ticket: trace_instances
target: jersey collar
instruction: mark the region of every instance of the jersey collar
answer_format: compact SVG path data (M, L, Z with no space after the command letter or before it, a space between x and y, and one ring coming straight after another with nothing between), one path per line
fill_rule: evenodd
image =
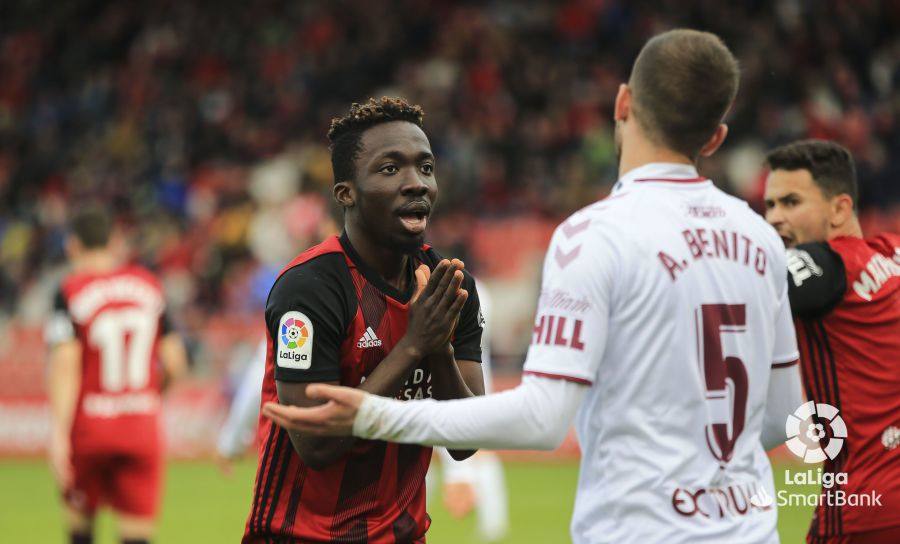
M407 273L410 278L405 292L402 292L385 281L378 272L368 266L358 254L350 241L346 231L342 231L339 240L344 252L369 283L375 287L384 294L395 300L401 304L407 304L412 297L415 287L415 278L414 274L415 266L415 258L411 255L407 266Z
M693 165L677 163L649 163L628 171L618 180L613 189L613 193L635 185L649 184L647 185L664 184L671 186L703 186L712 183L707 178L700 176Z

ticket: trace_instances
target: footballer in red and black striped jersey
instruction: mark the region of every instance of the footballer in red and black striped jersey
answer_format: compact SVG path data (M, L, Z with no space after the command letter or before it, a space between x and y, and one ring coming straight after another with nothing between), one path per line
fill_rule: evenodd
M359 441L346 456L322 470L311 470L294 451L285 431L261 417L259 438L262 452L247 535L286 535L305 541L368 542L407 542L424 534L430 521L425 512L424 478L431 458L431 448L374 441ZM338 382L343 385L358 386L386 356L405 333L411 291L400 292L385 283L360 260L346 236L330 238L299 256L274 284L266 313L269 336L269 348L262 402L278 399L274 381L305 382ZM464 285L471 293L461 313L452 343L458 359L480 361L481 330L474 281L467 273ZM432 397L431 373L426 364L417 365L395 397L406 400ZM415 256L415 262L435 266L441 257L426 245Z
M321 382L361 388L374 394L406 400L429 398L449 399L484 393L480 364L482 328L475 282L458 260L447 261L424 243L424 231L437 190L433 174L434 158L421 126L421 110L398 100L384 99L354 106L348 119L336 120L330 133L335 180L335 198L344 209L344 232L302 253L283 270L269 293L265 315L269 343L261 401L306 406L318 403L305 393L307 384ZM357 439L313 437L286 431L261 415L259 422L259 465L243 543L282 542L402 543L423 542L431 520L426 513L425 477L432 454L430 447ZM472 455L472 450L455 450L456 459Z
M825 459L824 473L847 473L847 484L838 484L829 492L858 496L875 494L882 506L874 518L867 506L821 504L816 511L810 533L810 542L828 542L827 537L900 526L900 447L889 438L900 431L900 236L885 234L867 239L843 236L824 242L804 244L788 250L789 294L797 320L796 327L807 398L837 407L847 429L846 442L835 458Z
M770 171L766 186L766 216L788 247L788 286L800 353L804 386L809 400L832 406L846 428L836 432L826 419L818 419L825 434L820 439L819 449L825 452L823 470L835 484L824 487L806 540L811 544L862 542L871 544L897 542L900 537L900 450L896 436L900 436L900 236L889 233L865 238L856 215L857 187L855 168L849 151L834 142L806 139L774 150L766 157ZM841 448L827 448L836 437Z

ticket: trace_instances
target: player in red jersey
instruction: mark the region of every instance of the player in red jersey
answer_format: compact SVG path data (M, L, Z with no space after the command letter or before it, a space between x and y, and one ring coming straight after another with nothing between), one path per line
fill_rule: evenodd
M73 269L62 283L45 335L49 345L48 392L52 413L52 431L49 451L52 471L63 494L65 519L72 543L85 544L93 541L93 521L98 506L106 504L115 509L121 541L130 544L148 543L154 533L162 476L162 450L160 410L160 394L165 385L186 372L187 358L183 343L168 325L161 285L150 272L138 266L121 265L111 240L111 220L102 209L88 206L73 217L66 249Z
M765 195L768 221L776 228L789 249L789 293L796 324L805 387L808 399L835 406L846 425L846 439L838 451L839 441L830 449L824 446L844 434L839 430L822 438L825 473L846 473L847 482L823 491L824 503L817 508L807 539L808 543L900 543L900 350L900 235L885 234L864 238L856 215L857 185L854 165L850 152L833 142L806 140L773 150L767 155L768 177ZM839 505L841 496L857 495L856 505Z
M269 341L261 401L308 407L320 403L305 396L308 384L318 382L356 387L374 394L407 400L426 398L450 399L483 394L480 341L482 332L478 300L473 278L462 270L462 262L443 259L424 243L425 228L437 193L434 156L422 127L423 111L397 98L352 105L349 116L334 120L329 134L335 180L334 198L344 211L344 232L302 253L284 269L270 292L265 313ZM259 465L243 543L283 542L400 543L423 542L430 522L425 507L425 479L432 448L350 438L315 437L286 431L261 416L259 428ZM459 460L472 454L470 450L450 452Z

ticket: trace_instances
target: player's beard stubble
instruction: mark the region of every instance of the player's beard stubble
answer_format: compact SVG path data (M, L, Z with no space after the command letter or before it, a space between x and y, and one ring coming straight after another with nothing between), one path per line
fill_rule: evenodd
M387 206L380 210L378 206L369 206L365 199L360 199L356 202L357 212L360 223L369 235L369 239L376 244L393 252L405 254L414 254L424 244L425 236L424 232L419 235L413 235L399 228L399 219L392 213L386 212Z

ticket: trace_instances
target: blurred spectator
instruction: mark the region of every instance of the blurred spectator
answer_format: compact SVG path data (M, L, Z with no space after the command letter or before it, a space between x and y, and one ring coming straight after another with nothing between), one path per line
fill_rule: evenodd
M122 3L34 0L4 7L0 47L0 314L40 315L42 308L22 308L50 298L25 295L30 289L48 292L61 261L62 225L68 211L86 197L105 199L131 235L137 258L160 272L187 329L202 325L205 315L217 312L258 313L273 275L297 252L335 228L329 219L331 175L325 136L329 119L370 95L399 94L423 105L438 160L440 209L432 236L439 247L471 248L487 223L515 225L518 218L554 220L606 194L616 177L610 110L617 86L638 49L649 36L667 27L687 26L710 30L722 36L742 61L741 93L730 117L731 133L723 150L701 168L729 190L753 202L759 200L761 153L777 144L807 136L837 139L852 149L858 161L864 224L900 231L900 166L890 158L900 156L900 7L889 1L794 0L763 2L578 0L513 2L386 1L294 2L272 0L216 3L215 10L200 2L163 0ZM470 256L469 265L490 272L507 253L485 250Z

